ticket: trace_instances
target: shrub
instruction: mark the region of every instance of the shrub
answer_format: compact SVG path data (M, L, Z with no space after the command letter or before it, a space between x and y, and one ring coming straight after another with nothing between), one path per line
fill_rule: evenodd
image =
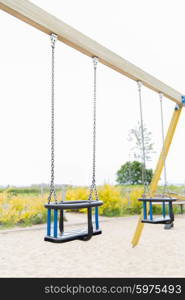
M8 226L17 224L28 225L42 223L46 221L46 211L43 204L47 201L41 197L31 196L24 197L12 196L10 199L8 194L8 197L6 192L5 194L1 194L0 201L0 224L3 225L1 224Z
M15 195L6 190L0 194L0 226L24 225L39 224L46 222L46 217L47 211L44 207L44 205L47 201L48 193L43 195L42 197L33 193L32 194L28 193L17 195ZM142 196L143 190L142 186L112 186L107 184L98 188L99 199L103 201L104 204L99 208L100 215L109 216L119 216L135 214L139 214L141 210L142 203L137 200ZM89 195L89 189L85 187L70 187L67 191L66 196L66 200L87 200ZM154 206L154 213L159 214L161 213L161 207L157 206ZM58 199L61 199L61 193L57 192ZM179 212L179 208L174 207L174 212ZM86 212L86 208L79 211L82 212Z
M100 200L102 200L104 204L100 207L99 212L100 210L100 215L111 216L118 216L122 215L124 207L126 203L126 199L121 196L121 189L118 187L111 186L107 184L105 185L99 189L99 196Z

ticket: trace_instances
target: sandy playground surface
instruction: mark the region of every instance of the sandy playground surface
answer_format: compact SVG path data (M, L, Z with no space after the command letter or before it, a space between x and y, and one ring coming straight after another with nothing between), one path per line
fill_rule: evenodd
M138 219L137 215L132 217L114 218L102 218L101 227L103 231L102 235L96 236L87 242L77 241L61 244L55 244L42 241L45 234L45 225L40 225L22 229L0 230L0 277L185 277L185 216L177 216L174 229L168 230L164 230L162 225L145 225L142 237L140 243L137 247L132 248L130 243ZM67 214L68 222L64 223L69 231L72 228L81 226L85 217L80 214Z

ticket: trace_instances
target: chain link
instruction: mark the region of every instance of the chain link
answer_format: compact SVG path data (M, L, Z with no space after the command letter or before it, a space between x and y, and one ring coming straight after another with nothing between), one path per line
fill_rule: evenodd
M55 179L54 175L55 175L54 171L55 165L55 150L54 145L55 133L54 129L55 129L54 125L55 117L55 109L54 105L55 93L55 44L57 40L57 36L55 34L51 34L50 38L51 40L52 53L51 64L51 176L50 189L50 193L48 199L48 203L50 203L52 195L53 195L55 202L56 203L57 203L57 199L56 194L54 179Z
M165 143L164 128L164 124L163 107L163 93L160 92L159 94L160 104L161 119L161 123L162 139L162 153L163 157L164 171L164 180L163 195L166 193L169 193L168 189L167 174L166 162L165 151L166 153L165 147Z
M139 98L140 114L140 122L141 130L142 148L142 159L143 163L142 172L142 181L144 188L144 197L148 191L149 194L150 193L148 184L146 178L146 154L145 143L144 130L143 113L142 104L142 100L141 91L142 83L141 81L137 81L138 87Z
M97 73L97 69L98 59L97 57L93 57L94 76L93 96L93 166L92 179L92 183L90 187L90 192L88 200L91 201L92 201L93 193L94 190L96 200L98 201L98 194L96 184L96 91Z

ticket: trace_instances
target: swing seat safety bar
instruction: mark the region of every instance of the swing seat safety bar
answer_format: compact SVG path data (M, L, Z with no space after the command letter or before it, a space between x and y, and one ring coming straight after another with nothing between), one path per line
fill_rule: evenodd
M162 202L166 202L170 203L168 202L173 202L177 200L176 198L169 198L165 197L167 198L161 197L162 198L158 197L153 197L155 198L139 198L138 201L140 201L144 202L142 201L147 202L159 202L164 203Z
M83 208L94 207L100 206L104 203L102 201L98 201L94 200L90 201L86 200L77 200L75 201L70 201L60 202L56 203L54 202L46 204L45 205L46 208L57 209L79 209Z

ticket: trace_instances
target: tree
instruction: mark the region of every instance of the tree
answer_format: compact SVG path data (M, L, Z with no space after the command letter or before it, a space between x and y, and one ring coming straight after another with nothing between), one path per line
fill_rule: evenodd
M140 123L138 123L134 128L129 131L128 140L130 142L133 144L131 151L133 151L134 157L134 159L144 162L143 154L142 135L142 131ZM144 125L143 132L144 137L145 155L145 161L151 161L152 154L156 152L153 150L154 146L154 144L152 141L152 134Z
M142 176L143 164L137 161L132 161L134 162L127 162L123 165L121 167L117 172L117 177L116 182L117 180L118 184L132 184L130 185L142 184ZM150 184L153 174L153 170L151 169L145 169L145 184Z

